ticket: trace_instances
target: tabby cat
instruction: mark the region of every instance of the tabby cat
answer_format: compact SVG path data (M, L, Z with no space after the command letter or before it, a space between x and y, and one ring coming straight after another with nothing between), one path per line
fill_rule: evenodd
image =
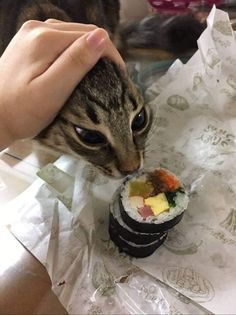
M54 149L80 157L84 158L108 175L114 177L122 177L137 171L142 165L146 138L151 126L152 116L150 110L144 103L141 95L126 73L110 60L102 58L85 77L76 88L52 124L37 136L38 141ZM119 13L120 7L119 0L0 0L0 53L2 54L11 39L25 21L32 19L44 21L49 18L54 18L66 21L71 21L83 23L91 23L106 29L113 39L118 38ZM131 28L120 32L123 42L128 33L131 39Z

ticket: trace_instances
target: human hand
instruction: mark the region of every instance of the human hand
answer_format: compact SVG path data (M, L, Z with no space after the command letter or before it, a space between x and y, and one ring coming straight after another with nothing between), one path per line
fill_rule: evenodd
M24 24L12 40L1 57L0 64L0 149L2 149L14 141L20 139L32 137L39 133L43 129L54 119L57 113L69 97L76 86L86 74L96 63L102 56L107 57L113 60L122 67L124 67L124 63L118 52L110 40L106 31L95 26L75 23L68 23L51 19L45 22L35 21L29 21Z

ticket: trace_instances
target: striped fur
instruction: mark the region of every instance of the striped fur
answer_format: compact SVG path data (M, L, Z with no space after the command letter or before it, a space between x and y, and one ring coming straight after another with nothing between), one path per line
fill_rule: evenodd
M114 64L108 60L102 59L77 87L65 106L51 126L40 135L42 143L55 148L55 144L60 151L83 157L108 175L118 177L134 172L141 166L146 137L151 125L151 114L146 107L147 117L147 122L145 127L142 131L136 135L132 133L131 125L134 118L144 106L143 100L139 93L125 73L124 73ZM86 146L80 139L75 131L75 126L79 126L86 129L99 131L108 141L106 146L94 147Z

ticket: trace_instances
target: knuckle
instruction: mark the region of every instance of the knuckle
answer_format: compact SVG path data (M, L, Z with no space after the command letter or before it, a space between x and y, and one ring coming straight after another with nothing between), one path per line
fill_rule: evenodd
M105 39L105 37L109 38L109 34L108 31L103 28L97 28L99 29L99 32L101 32L101 33Z
M87 24L88 27L92 30L98 29L98 26L97 26L93 24Z
M40 21L34 20L29 20L25 22L24 22L21 28L22 29L28 31L36 28L40 26L39 25L42 23Z
M84 67L89 67L91 63L89 56L85 52L83 49L68 49L68 58L70 59L71 63L75 65L75 66Z
M40 45L44 45L50 38L52 31L50 28L45 27L44 22L37 21L33 20L28 20L30 21L25 22L22 27L23 30L27 35L28 40L36 47L39 47Z
M38 28L37 28L32 31L32 35L31 40L37 45L41 45L48 41L48 40L50 36L50 32L51 34L50 30L40 27Z
M83 59L85 59L81 54L77 53L72 49L69 49L68 52L68 56L71 62L76 65L83 64L85 60Z
M48 19L44 22L49 23L58 23L63 21L57 19L51 18Z
M109 34L107 30L104 29L106 28L103 28L99 27L98 29L100 30L98 31L102 33L104 37L109 37Z

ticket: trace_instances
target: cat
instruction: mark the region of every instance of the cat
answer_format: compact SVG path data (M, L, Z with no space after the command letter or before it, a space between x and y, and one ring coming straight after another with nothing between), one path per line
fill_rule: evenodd
M110 60L102 58L77 86L68 100L53 122L35 138L40 143L64 153L68 153L86 160L95 166L108 176L119 178L134 173L142 167L146 140L152 124L152 114L149 107L145 103L139 90L132 82L127 73ZM123 29L119 27L119 15L120 5L119 0L0 0L0 53L2 54L11 39L25 21L34 19L43 21L52 18L68 21L93 24L106 29L113 40L121 39L125 44L127 37L132 43L132 26ZM136 32L134 37L138 37Z

